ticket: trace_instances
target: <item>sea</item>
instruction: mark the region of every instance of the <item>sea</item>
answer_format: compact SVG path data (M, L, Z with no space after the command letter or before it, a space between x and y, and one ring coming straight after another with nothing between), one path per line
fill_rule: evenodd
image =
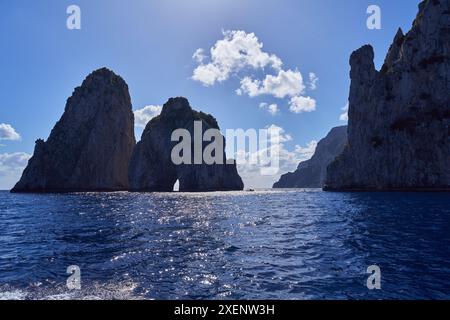
M209 299L213 300L258 299L315 300L450 299L450 193L334 193L313 189L295 190L259 190L252 192L175 193L127 193L15 194L0 191L0 299L44 299L49 300L80 299ZM78 286L73 286L75 275ZM372 287L376 279L378 287Z

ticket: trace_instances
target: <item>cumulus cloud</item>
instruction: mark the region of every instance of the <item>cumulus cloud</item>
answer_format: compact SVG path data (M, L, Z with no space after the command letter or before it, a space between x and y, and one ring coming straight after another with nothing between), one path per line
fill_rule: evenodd
M276 70L281 69L282 61L275 55L262 51L263 45L255 35L254 33L246 33L245 31L237 30L233 31L223 31L224 38L216 42L214 46L210 49L210 63L203 63L206 58L203 49L199 49L194 53L193 58L200 65L194 70L192 79L201 82L204 86L209 86L213 85L217 82L221 82L226 80L232 75L247 68L256 69L262 69L268 66Z
M21 139L21 137L16 131L10 124L1 123L0 126L0 140L7 140L16 141Z
M316 90L319 78L311 71L308 76L308 81L306 85L302 75L298 70L282 69L283 61L274 54L263 51L263 45L254 33L247 33L241 30L223 31L223 39L217 41L211 49L209 55L201 48L196 50L192 57L198 65L193 72L192 79L200 82L205 86L211 86L217 83L227 80L233 75L241 77L240 86L235 92L239 95L246 95L253 97L264 95L269 95L279 99L290 99L290 110L295 113L308 112L314 111L316 107L316 100L304 96L306 89ZM271 114L279 109L272 106ZM255 74L255 71L263 71L263 75Z
M292 98L291 98L289 103L291 112L296 113L311 112L316 110L316 101L310 97L296 96Z
M292 151L286 144L293 141L293 137L282 128L273 124L270 126L266 127L269 131L276 130L279 132L279 144L277 148L270 137L266 147L253 152L246 150L237 150L235 155L236 159L244 159L248 160L243 162L237 161L237 168L245 184L246 188L271 188L274 183L279 180L280 176L284 173L294 171L300 162L310 159L314 153L317 146L317 141L311 141L305 146L296 145ZM260 156L269 153L278 156L279 160L279 169L277 173L272 175L261 175L261 168L267 167L259 162L250 163L249 159L258 159Z
M252 97L263 95L272 95L277 98L283 99L287 96L291 97L302 93L305 88L301 72L289 70L286 71L280 70L277 75L267 75L263 81L246 77L241 80L241 87L237 90L237 94L240 95L246 94Z
M348 122L348 117L349 103L347 103L345 107L341 108L343 109L341 110L345 112L341 114L339 120L340 118L340 121Z
M145 128L146 124L153 118L157 116L161 113L162 109L162 106L154 105L151 105L147 106L143 107L145 108L139 109L134 111L135 121L135 126L141 128Z
M275 115L279 113L279 109L277 104L260 103L259 108L265 110L271 114L271 115Z
M19 180L22 173L27 164L28 160L30 159L31 155L23 152L18 152L16 153L6 153L0 154L0 190L11 189L15 183Z
M309 89L312 90L316 90L317 88L317 84L319 80L315 73L311 72L309 74Z

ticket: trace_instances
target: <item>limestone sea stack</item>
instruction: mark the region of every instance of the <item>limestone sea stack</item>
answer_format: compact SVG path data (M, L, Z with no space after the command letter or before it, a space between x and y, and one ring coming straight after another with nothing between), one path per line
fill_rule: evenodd
M347 126L340 126L332 129L325 138L318 143L315 153L311 159L300 163L296 171L282 175L279 181L274 184L273 188L322 188L325 182L327 169L328 165L344 150L344 148L347 143Z
M374 53L371 46L365 46L353 53L350 59L351 71L351 84L349 100L348 144L343 153L329 166L324 190L450 190L450 0L427 0L420 3L419 12L411 30L405 35L399 30L390 48L381 70L377 71L373 63Z
M171 157L172 150L178 142L171 141L172 133L177 129L186 129L192 137L192 151L194 147L194 121L202 122L202 133L209 129L220 129L216 120L213 116L192 109L187 99L180 97L169 99L163 107L160 115L152 119L147 125L142 135L141 141L137 143L130 164L129 172L130 190L135 191L158 192L168 192L173 191L174 184L179 180L179 191L191 192L241 190L244 188L243 183L237 171L236 164L225 164L226 159L225 150L218 151L223 153L224 164L207 164L203 161L199 164L194 164L193 159L191 164L174 164ZM205 147L202 142L201 149Z
M33 156L30 160L20 180L11 192L65 192L88 191L115 191L128 189L128 165L135 145L134 128L134 117L128 87L123 79L106 68L102 68L92 73L83 81L82 85L74 90L73 94L67 101L64 113L53 129L47 141L37 140Z

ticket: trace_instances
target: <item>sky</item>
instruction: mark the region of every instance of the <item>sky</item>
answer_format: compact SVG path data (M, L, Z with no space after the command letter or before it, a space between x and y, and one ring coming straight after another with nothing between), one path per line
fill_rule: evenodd
M349 89L349 55L364 44L371 44L375 51L375 64L379 69L398 28L408 31L415 17L420 0L341 0L134 0L88 0L54 1L0 0L0 71L0 189L10 189L18 179L33 150L36 138L47 138L53 126L63 113L66 100L89 73L106 66L124 78L129 86L136 119L136 137L138 141L146 123L170 97L186 96L194 108L215 115L223 132L227 129L260 129L275 127L282 131L282 139L280 170L276 176L261 176L256 168L241 164L239 171L247 188L270 187L282 173L295 170L299 162L311 157L317 144L334 126L345 125L345 110ZM381 29L371 30L367 28L367 7L377 5L381 10ZM68 30L66 22L69 16L66 11L70 5L77 5L81 11L81 29Z

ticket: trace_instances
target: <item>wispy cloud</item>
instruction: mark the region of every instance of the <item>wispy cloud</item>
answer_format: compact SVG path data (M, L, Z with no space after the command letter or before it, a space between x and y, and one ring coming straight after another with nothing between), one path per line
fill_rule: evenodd
M310 90L316 90L319 79L316 75L315 73L310 72L309 75L309 86Z
M18 152L16 153L6 153L0 154L0 190L11 189L14 185L20 178L23 171L26 166L29 159L30 159L31 155L23 152Z
M264 103L260 103L259 108L265 110L271 114L272 115L276 115L280 112L277 104L270 104L266 103L262 102Z
M268 176L261 175L261 164L255 164L248 161L244 163L238 163L238 171L244 181L246 188L270 188L280 177L283 173L294 171L300 162L310 159L313 155L317 146L317 141L312 141L304 146L295 145L293 149L288 148L286 144L293 141L293 136L286 132L285 129L273 124L267 127L269 129L278 129L280 133L279 148L274 148L273 144L269 144L266 149L259 150L255 153L246 152L245 150L238 150L235 156L237 158L253 159L258 158L258 154L266 154L268 153L279 156L279 171L276 175Z
M7 140L16 141L21 139L21 137L16 131L10 124L1 123L0 126L0 140Z
M161 113L162 107L163 106L155 105L151 105L147 106L143 107L145 108L139 109L134 111L135 121L135 126L139 128L145 128L146 124L153 118L157 116Z
M194 53L192 57L197 63L202 64L203 62L206 58L206 56L204 52L204 49L200 48L194 52Z
M305 147L302 147L298 145L296 145L295 150L296 154L300 155L301 161L300 159L299 163L303 161L308 160L313 156L317 147L318 143L316 140L312 140L312 141L308 143Z
M347 103L345 107L341 108L343 109L341 110L345 112L341 114L339 120L340 118L340 121L348 122L348 117L349 103Z

